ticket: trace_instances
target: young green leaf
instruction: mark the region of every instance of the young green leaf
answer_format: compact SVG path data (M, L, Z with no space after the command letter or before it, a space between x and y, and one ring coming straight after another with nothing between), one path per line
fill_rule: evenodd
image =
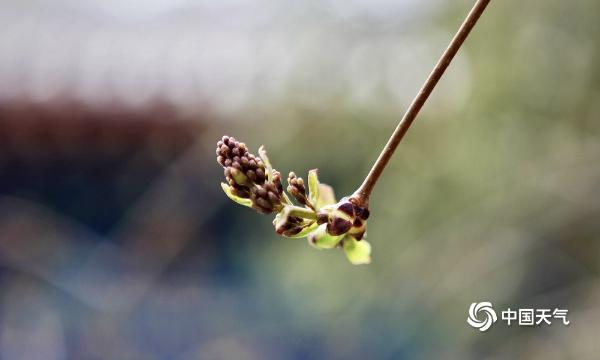
M266 172L267 180L267 181L271 181L273 177L273 168L267 156L267 153L265 148L261 145L258 150L260 158L261 158L264 163L267 170Z
M344 239L343 244L344 251L348 259L353 265L369 264L371 261L370 252L371 254L371 246L366 240L362 240L358 241L351 237L352 236L348 236Z
M329 185L321 183L319 185L319 196L318 200L315 205L316 205L317 209L321 209L323 207L328 205L332 205L336 203L336 200L333 188Z
M230 187L226 184L221 182L221 186L223 190L228 197L235 202L244 206L251 207L252 207L252 202L251 200L246 198L242 198L233 194L231 191Z
M343 236L333 236L329 234L326 229L327 224L321 224L315 231L308 235L308 243L320 249L330 249L335 247L339 242Z
M317 169L313 169L309 171L308 176L309 199L310 202L316 206L317 206L320 196L320 183L318 179Z

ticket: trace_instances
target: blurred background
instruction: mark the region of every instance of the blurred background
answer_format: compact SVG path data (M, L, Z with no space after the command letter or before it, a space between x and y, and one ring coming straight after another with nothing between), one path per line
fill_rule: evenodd
M185 1L181 0L0 0L0 359L465 359L470 358L593 359L600 353L600 103L599 1L509 0L492 2L403 141L372 196L368 238L373 246L373 264L352 267L340 251L316 251L303 240L278 238L269 218L232 203L221 191L222 170L215 161L214 144L224 133L245 141L254 152L263 143L281 173L319 168L321 180L334 186L339 198L357 188L402 114L474 2L470 0ZM501 321L484 334L466 325L468 306L477 301L491 301L496 308L568 308L571 326L509 327Z

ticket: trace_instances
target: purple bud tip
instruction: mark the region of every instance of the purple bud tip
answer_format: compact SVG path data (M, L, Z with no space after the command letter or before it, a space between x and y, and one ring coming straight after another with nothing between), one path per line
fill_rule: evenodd
M327 231L330 235L337 236L342 235L349 231L352 227L352 223L349 221L337 217L333 219L331 223L328 223L327 227Z
M338 210L339 210L345 213L350 216L354 216L354 207L351 203L347 202L345 202L338 206Z

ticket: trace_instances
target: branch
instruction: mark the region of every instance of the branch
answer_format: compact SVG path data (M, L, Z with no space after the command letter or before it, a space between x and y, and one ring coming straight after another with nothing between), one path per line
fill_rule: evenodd
M430 74L427 79L402 118L368 174L360 187L353 195L360 205L368 208L369 197L374 187L397 147L400 142L445 71L487 6L490 0L478 0L475 4L458 30L456 34Z

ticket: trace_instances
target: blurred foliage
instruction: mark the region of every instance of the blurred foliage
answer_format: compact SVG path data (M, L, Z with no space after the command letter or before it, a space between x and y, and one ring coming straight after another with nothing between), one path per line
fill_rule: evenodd
M599 10L597 3L538 2L523 4L507 1L492 4L457 59L469 65L463 78L446 77L401 145L374 193L368 239L375 245L371 267L353 270L328 253L319 257L291 241L281 241L270 235L268 226L250 242L269 239L248 249L262 260L249 265L261 287L261 298L267 303L275 298L284 303L290 326L321 333L329 350L326 357L346 358L373 355L383 358L413 357L480 358L484 356L545 358L549 353L572 358L592 358L598 308L586 298L597 298L597 280L600 267L598 229L599 168L598 47L594 39L600 30L593 14ZM258 127L239 131L272 148L274 162L300 172L313 167L320 168L321 178L340 192L339 196L351 193L359 184L401 115L393 103L374 108L357 107L341 98L326 108L290 103L266 112ZM463 325L469 303L487 299L510 306L566 306L575 320L569 328L536 329L527 333L524 329L498 329L493 341ZM463 16L468 2L462 2L438 14L450 34ZM453 88L468 88L464 106L450 107ZM263 133L260 128L283 129L275 135Z

